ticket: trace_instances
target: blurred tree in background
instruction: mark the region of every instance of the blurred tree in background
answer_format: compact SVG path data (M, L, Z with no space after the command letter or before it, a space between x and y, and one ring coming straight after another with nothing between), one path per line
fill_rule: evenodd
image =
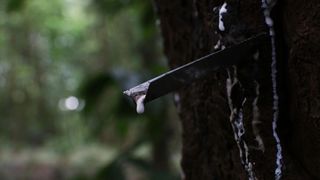
M105 179L176 179L179 147L177 137L177 124L171 120L175 118L170 101L163 99L152 104L145 115L137 116L131 102L123 97L122 90L130 87L165 70L165 61L162 55L161 43L151 2L147 0L58 0L52 1L30 0L0 0L0 144L0 179L7 179Z

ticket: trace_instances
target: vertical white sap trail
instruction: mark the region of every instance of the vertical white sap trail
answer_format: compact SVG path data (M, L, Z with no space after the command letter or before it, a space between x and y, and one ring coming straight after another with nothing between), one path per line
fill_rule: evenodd
M241 107L236 107L233 103L232 96L231 98L232 88L239 82L237 78L237 67L233 66L234 71L232 75L231 74L229 69L227 69L228 77L226 81L226 87L228 103L230 110L230 117L229 117L232 128L234 134L234 138L237 144L239 150L239 154L241 162L245 169L248 174L248 179L251 180L256 180L255 175L253 170L253 166L249 159L249 149L245 141L243 136L245 133L244 123L243 118L243 107L246 100L245 97L242 103ZM224 4L220 7L219 12L219 22L218 27L220 31L225 31L225 28L223 20L223 14L227 13L227 4L225 1ZM226 48L221 39L218 41L214 47L215 50L221 49L222 50ZM233 79L232 77L233 74Z
M244 105L246 101L246 99L245 97L242 103L242 107L238 109L240 110L239 111L238 117L235 122L235 123L237 127L238 133L238 137L241 143L242 145L243 143L244 154L245 152L244 157L245 158L244 165L246 170L248 174L248 179L250 180L254 180L256 179L254 174L253 167L253 166L249 159L249 149L246 142L243 138L243 136L245 133L244 123L243 118L243 108L242 108Z
M231 93L233 86L239 82L237 78L237 68L233 67L234 69L233 78L232 80L230 72L231 71L227 70L228 74L228 77L226 83L227 94L229 107L231 112L230 117L230 121L233 131L235 140L237 144L239 151L240 158L241 162L244 166L246 171L247 171L249 180L252 180L256 179L254 174L253 167L253 166L249 159L249 149L243 137L245 133L244 123L243 118L243 107L246 101L245 97L243 101L241 107L234 107L231 96Z
M281 179L282 173L282 148L281 146L279 137L276 130L277 128L277 124L279 112L279 98L277 92L277 71L276 67L277 63L276 57L275 36L275 34L273 26L273 21L270 16L270 11L273 5L274 5L272 1L270 0L267 2L267 0L261 0L262 4L262 7L265 18L266 23L269 28L269 34L271 38L272 57L271 70L272 85L273 97L273 123L272 121L273 134L274 138L275 138L277 151L276 156L276 160L275 179L277 180Z
M248 174L248 179L250 180L254 180L256 179L254 174L253 167L253 166L249 159L249 149L246 142L243 138L243 136L245 133L244 123L243 118L243 107L246 101L246 99L245 97L242 103L242 107L239 109L238 120L237 118L238 122L236 120L235 122L237 126L238 130L238 136L243 145L245 161L244 164L246 170Z
M240 161L241 159L242 164L244 164L243 159L243 155L242 149L240 145L240 140L238 136L237 129L237 128L234 122L234 117L236 113L236 108L233 107L233 103L231 98L231 94L232 88L235 84L237 82L235 82L231 79L231 75L229 69L227 69L228 77L226 81L226 83L227 97L230 110L230 112L231 112L229 117L230 121L233 131L235 140L237 144L239 151Z
M249 177L249 180L254 180L256 179L254 174L253 167L252 163L249 161L249 149L246 143L244 143L244 147L246 154L245 153L246 161L245 167Z

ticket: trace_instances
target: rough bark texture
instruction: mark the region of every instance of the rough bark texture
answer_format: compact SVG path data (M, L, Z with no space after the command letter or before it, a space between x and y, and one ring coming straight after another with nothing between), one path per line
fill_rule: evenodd
M279 0L273 9L272 14L275 24L277 47L279 93L280 97L280 117L278 126L284 158L283 162L284 166L282 179L320 179L320 60L320 15L319 10L320 4L318 0L303 1L299 0ZM183 129L182 170L184 179L232 179L248 179L248 175L240 161L239 150L235 141L229 118L230 112L226 92L226 84L227 74L225 69L189 86L178 92L180 99L180 115ZM224 16L226 31L221 33L218 29L218 11L213 11L214 7L218 8L225 2L216 0L155 0L156 9L161 23L161 28L164 40L165 53L169 60L169 66L173 68L214 51L214 46L220 38L227 47L261 31L268 31L261 8L261 0L227 0L228 8L228 15ZM271 54L270 45L266 45L260 52L259 62L255 65L249 64L238 67L238 75L244 89L244 94L247 100L244 106L244 125L246 130L244 138L249 147L249 158L253 165L253 170L257 179L274 179L276 146L272 133L272 88L270 72ZM265 152L259 150L252 131L252 104L255 96L254 85L254 79L260 83L260 94L258 102L261 123L257 126L264 142Z

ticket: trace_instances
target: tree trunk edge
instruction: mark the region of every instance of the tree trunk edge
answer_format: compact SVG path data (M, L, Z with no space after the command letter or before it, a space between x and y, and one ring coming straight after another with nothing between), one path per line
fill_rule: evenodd
M282 19L274 21L280 22L283 34L276 34L280 37L285 35L284 40L287 50L283 55L284 59L279 66L284 69L280 73L281 78L280 82L287 82L284 88L286 92L280 94L287 94L282 111L289 113L281 116L278 130L283 144L284 154L284 174L282 179L315 179L320 178L320 158L318 153L320 149L319 112L320 94L319 90L320 74L320 65L317 59L320 55L319 43L319 11L319 3L315 0L306 2L301 0L293 1L278 1L280 8L277 10ZM229 110L227 104L225 88L225 80L227 76L223 70L215 75L178 92L180 96L181 111L180 115L183 131L182 167L185 179L248 179L240 160L237 146L233 138L229 120ZM217 15L212 12L212 8L220 6L225 2L220 1L190 0L171 1L167 0L155 0L156 9L159 19L164 42L165 53L169 60L170 68L176 67L212 51L214 46L220 37L219 33L215 34L217 30ZM248 25L252 33L266 30L260 7L260 1L242 1L240 8L242 20ZM274 161L274 151L270 150L266 155L257 155L256 162L259 166L256 170L258 179L274 179ZM270 99L265 99L265 104L260 105L267 108L261 114L270 116ZM274 147L273 138L267 137L265 141L268 146ZM231 0L226 3L234 4L236 0ZM259 162L258 157L263 157L260 161L266 162ZM269 91L266 95L271 95ZM267 89L269 85L265 85Z

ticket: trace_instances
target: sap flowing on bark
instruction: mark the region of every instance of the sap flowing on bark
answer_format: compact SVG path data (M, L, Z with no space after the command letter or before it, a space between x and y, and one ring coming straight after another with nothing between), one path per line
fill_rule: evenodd
M280 139L278 135L276 130L277 128L277 124L279 113L279 99L277 91L277 67L276 69L277 62L276 55L275 38L275 34L273 26L273 21L271 17L270 16L270 11L275 3L277 1L266 0L262 0L262 7L265 19L265 22L269 29L269 34L271 38L272 57L271 70L272 85L273 97L273 119L272 123L273 133L274 139L275 137L277 151L276 156L276 160L275 179L277 180L281 179L282 173L282 149Z
M224 31L225 29L224 23L223 20L223 16L221 16L225 13L227 13L227 7L226 9L227 3L225 2L221 7L219 10L219 29L220 31Z
M214 45L214 50L218 50L221 46L221 40L218 40L215 46Z
M231 96L232 89L236 84L241 83L238 81L237 74L237 68L238 67L234 66L233 78L232 79L230 71L231 70L227 69L228 75L226 82L227 97L230 110L230 121L234 135L234 138L237 144L239 150L239 154L241 162L245 169L248 175L248 180L252 180L256 179L255 174L253 170L253 164L250 162L249 157L249 149L247 144L243 136L245 133L244 123L243 118L243 106L246 100L244 97L241 107L235 107ZM228 12L227 7L227 3L224 3L219 9L219 22L218 27L220 31L225 31L225 26L223 20L223 15ZM220 49L222 50L226 48L224 44L222 39L219 39L214 47L215 51Z
M249 159L249 149L246 142L243 137L245 133L244 123L243 118L243 107L246 101L246 98L244 98L241 107L234 107L234 106L231 95L232 89L237 83L240 83L237 78L237 68L233 67L234 69L233 80L229 71L228 69L228 77L226 81L227 96L229 107L231 112L230 117L230 121L233 131L235 140L237 144L239 151L240 159L245 168L245 169L248 174L248 176L249 180L253 180L256 179L255 176L253 169L253 166Z

